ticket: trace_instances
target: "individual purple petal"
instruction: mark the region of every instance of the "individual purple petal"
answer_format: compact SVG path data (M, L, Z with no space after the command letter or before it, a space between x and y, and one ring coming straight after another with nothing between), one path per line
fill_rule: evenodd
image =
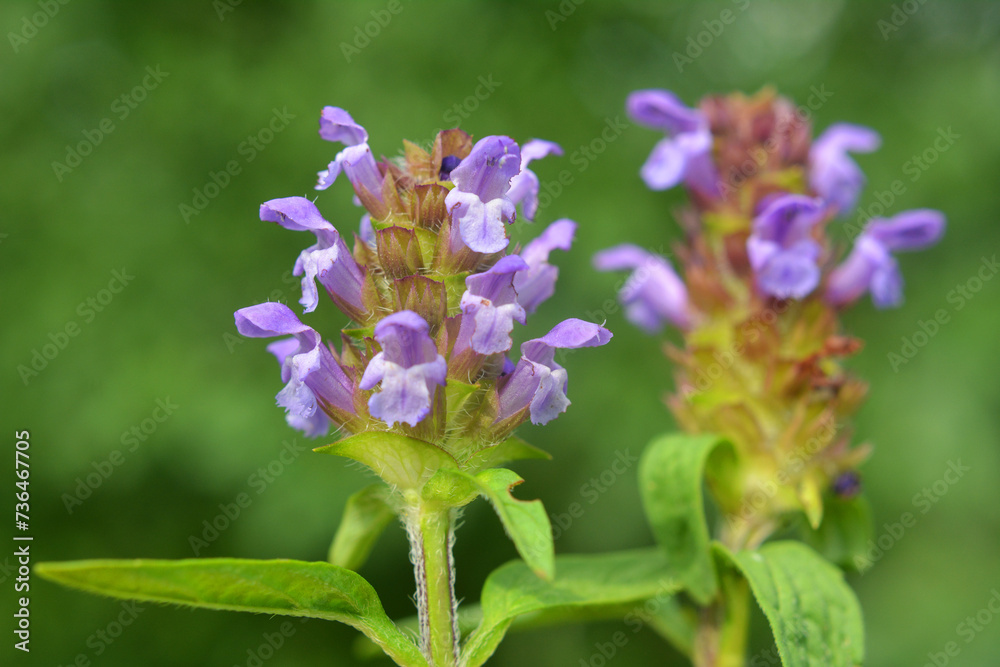
M829 302L837 306L844 306L858 299L866 291L870 291L874 305L879 308L893 307L902 302L903 280L896 261L890 252L922 249L938 241L944 233L945 219L941 212L925 209L901 212L891 219L874 219L856 240L854 247L844 262L833 271L828 279L826 297Z
M509 255L502 258L486 272L471 275L466 278L467 289L460 302L463 315L459 338L461 342L456 344L460 350L467 338L472 349L480 354L489 355L507 351L513 346L510 336L514 320L524 325L526 317L525 309L519 304L513 282L516 273L529 270L529 265L518 255Z
M445 385L447 372L447 365L444 357L439 354L430 336L428 323L414 312L406 310L395 313L381 320L375 327L374 337L383 349L371 359L358 386L368 391L381 382L380 390L371 396L368 403L370 413L391 427L398 421L414 427L429 413L435 385Z
M880 146L881 138L875 131L865 127L841 122L830 127L812 144L809 156L810 168L809 177L811 188L836 210L839 216L846 215L854 208L859 194L865 182L864 174L853 160L849 157L848 152L867 153L875 150Z
M536 174L528 168L530 162L553 154L562 156L563 152L559 145L552 142L541 140L530 140L521 147L521 170L510 182L510 188L507 196L515 204L521 204L525 219L533 220L538 209L539 180Z
M594 257L594 265L598 270L605 271L632 269L633 272L619 293L619 299L625 307L627 319L649 333L658 333L666 321L680 328L688 328L692 322L689 310L687 290L683 282L665 259L631 244L623 244L597 253Z
M364 128L356 123L348 112L338 107L326 106L321 113L319 134L325 140L342 143L349 146L366 143L368 139L368 133Z
M718 178L711 156L713 141L707 118L702 112L686 107L672 92L661 90L644 90L631 93L626 104L627 112L636 122L661 131L668 135L655 146L640 172L648 187L655 190L665 190L683 181L706 196L718 196Z
M364 271L358 264L334 227L323 218L315 204L302 197L290 197L268 201L261 205L260 216L262 220L275 222L288 229L296 231L312 231L318 242L301 253L294 267L293 275L303 275L301 304L305 307L305 312L312 312L318 305L317 279L324 286L331 297L349 316L356 318L365 312L362 294L362 287L365 277Z
M282 366L282 380L288 384L277 394L277 402L286 409L289 424L306 431L309 436L323 434L330 422L317 414L332 409L344 413L353 413L353 385L328 348L321 344L319 333L302 323L288 307L279 303L264 303L239 310L235 314L235 322L240 335L261 338L289 335L294 337L274 343L267 348L277 357Z
M753 222L751 234L747 241L748 258L757 278L757 286L765 294L779 298L803 298L813 291L820 282L820 271L817 263L821 249L811 236L812 230L822 217L824 210L823 201L800 195L789 194L771 198Z
M369 245L374 245L376 242L375 232L372 224L370 214L366 213L361 218L359 229L359 236L363 242Z
M570 402L566 396L567 376L565 369L554 361L555 349L575 349L605 345L612 337L611 332L601 326L576 319L570 319L560 323L542 338L528 341L521 345L522 356L499 393L498 422L507 419L528 408L532 423L539 424L547 423L566 410Z
M498 252L508 245L503 222L513 221L515 214L515 205L507 196L511 179L519 173L521 157L518 145L506 136L488 136L476 143L469 155L450 172L450 177L455 186L446 197L445 202L455 224L459 229L462 241L473 251L487 253Z
M553 249L569 250L576 232L576 223L568 219L560 219L548 226L541 235L527 244L520 254L528 266L528 270L515 273L513 285L517 293L517 299L528 315L533 313L540 304L553 295L558 274L558 268L548 263L549 254Z
M918 250L928 247L938 242L943 235L945 227L945 216L939 211L928 209L917 209L900 213L887 220L874 220L866 228L864 232L870 234L892 252Z

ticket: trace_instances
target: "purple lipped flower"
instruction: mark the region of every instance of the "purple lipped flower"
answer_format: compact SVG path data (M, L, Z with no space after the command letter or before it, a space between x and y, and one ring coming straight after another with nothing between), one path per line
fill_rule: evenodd
M569 250L573 240L577 224L570 219L560 219L550 224L541 235L527 244L519 254L528 266L528 270L517 272L514 277L513 285L517 295L517 300L528 314L533 313L540 304L553 295L559 272L558 268L548 263L549 254L553 249Z
M926 209L918 209L900 213L888 219L873 219L857 239L853 248L846 260L831 273L827 284L826 299L835 306L842 306L852 303L867 291L871 292L873 302L877 308L893 307L901 303L903 282L897 263L892 253L926 248L940 240L945 229L945 217L940 211Z
M287 423L312 437L324 434L328 430L330 422L324 413L332 413L347 417L354 415L353 398L353 384L327 347L323 345L317 332L301 322L285 304L268 302L241 309L235 312L235 323L240 334L248 337L261 338L289 335L293 336L269 345L268 350L277 357L282 367L281 378L287 384L277 395L277 403L287 410Z
M287 197L266 202L260 206L260 220L275 222L292 231L309 231L315 234L318 242L302 252L296 262L293 272L295 276L303 275L301 303L306 313L311 312L318 306L317 279L323 285L335 303L351 317L357 320L362 319L366 311L362 296L362 287L365 277L365 271L357 262L333 225L324 219L315 204L302 197Z
M549 141L533 139L525 143L521 148L521 155L520 172L510 181L510 188L507 196L515 204L521 204L524 217L528 220L533 220L538 209L538 197L540 185L538 177L528 166L530 162L553 154L562 156L563 152L559 145Z
M812 230L824 214L824 204L822 200L794 194L787 194L773 198L753 220L752 232L747 241L748 258L756 276L759 289L765 294L779 298L803 298L813 291L819 283L821 273L817 263L822 248L812 237Z
M398 421L415 427L430 411L435 386L446 384L447 362L438 352L430 336L428 323L414 311L404 310L385 317L375 326L374 335L382 350L370 360L359 385L361 389L370 390L381 382L381 390L372 395L368 404L371 415L382 420L391 427Z
M686 107L673 93L665 90L642 90L631 93L627 100L627 113L634 121L668 135L656 145L640 172L648 187L654 190L664 190L683 182L707 196L717 197L719 180L712 159L712 148L713 140L707 117L699 110Z
M526 320L525 308L519 304L513 282L517 273L527 271L530 267L519 255L509 255L502 258L487 271L469 276L465 280L467 289L461 298L462 322L455 348L459 352L468 345L478 354L489 355L507 351L512 347L511 333L514 320L523 325Z
M498 252L508 246L504 223L513 221L516 214L514 204L507 195L511 179L519 173L521 160L520 150L514 141L504 136L488 136L477 142L469 155L450 171L450 177L455 186L446 196L445 203L463 242L474 251L484 253Z
M689 327L692 323L687 290L683 282L665 258L631 244L623 244L599 252L593 257L594 267L601 271L634 270L619 293L619 299L625 307L626 318L648 333L658 333L666 321L682 329Z
M365 199L368 192L377 202L382 202L382 185L383 177L368 145L368 132L355 122L348 112L340 108L328 106L323 109L320 120L320 136L328 141L345 144L345 148L339 153L326 169L318 173L318 182L314 189L324 190L334 183L343 169L358 195Z
M565 411L570 403L566 395L567 387L567 371L554 360L556 349L574 349L605 345L612 337L612 333L602 326L577 319L568 319L558 324L547 334L541 338L530 340L521 345L522 356L509 376L500 388L497 422L502 422L528 408L531 422L537 425L547 423Z
M821 197L834 208L839 216L847 215L854 207L859 194L865 182L865 176L855 162L849 157L848 152L867 153L874 151L880 146L881 139L878 133L867 127L844 123L831 126L819 137L812 144L809 155L810 168L809 173L810 187Z

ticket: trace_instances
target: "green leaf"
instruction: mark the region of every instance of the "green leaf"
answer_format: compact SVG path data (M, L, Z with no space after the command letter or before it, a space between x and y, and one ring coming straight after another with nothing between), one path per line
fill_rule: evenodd
M864 657L864 636L861 610L856 597L844 580L842 572L807 546L792 540L767 543L758 551L747 551L731 554L720 545L716 545L718 554L736 566L749 582L752 592L770 624L784 667L852 667L861 665Z
M521 561L509 562L491 573L485 582L481 600L483 619L479 627L469 638L462 651L462 664L466 667L479 667L490 657L515 618L527 614L550 620L560 614L582 613L587 608L596 609L633 603L632 608L621 615L628 624L630 617L641 623L650 612L654 600L661 604L670 599L680 587L679 583L663 574L668 563L659 549L644 549L607 554L574 556L563 556L558 559L558 575L551 583L540 579Z
M177 561L157 560L97 560L38 564L35 571L41 576L65 585L90 592L119 598L184 605L199 608L306 617L338 621L360 630L400 665L427 667L427 662L415 644L392 623L385 613L375 591L365 579L352 571L323 562L310 563L290 560L190 559Z
M554 575L554 546L550 521L540 500L522 501L513 497L510 492L511 488L523 482L522 478L509 469L492 468L473 475L459 471L441 471L447 475L451 475L473 483L476 490L491 503L507 533L513 542L520 556L538 577L551 580Z
M654 439L643 453L639 466L640 489L646 515L656 539L669 561L668 571L679 579L695 600L704 605L712 598L718 586L703 503L702 482L709 457L721 445L726 445L726 451L731 451L727 442L715 436L703 435L671 434Z
M511 437L498 444L475 453L464 462L463 467L474 472L488 468L492 468L511 461L529 459L552 459L551 455L547 452L536 447L517 437Z
M873 536L873 522L869 505L864 497L859 496L849 499L830 497L826 498L824 504L825 511L823 519L818 529L814 530L804 520L800 528L802 539L816 550L826 559L844 568L863 569L870 540Z
M457 463L453 457L441 448L421 440L390 432L368 431L351 436L332 444L317 448L313 451L341 456L363 463L391 486L401 489L416 489L440 468L457 468Z
M328 560L332 564L352 570L356 570L364 564L378 538L385 529L397 516L389 501L390 490L383 483L375 483L357 492L348 498L340 524L330 548Z

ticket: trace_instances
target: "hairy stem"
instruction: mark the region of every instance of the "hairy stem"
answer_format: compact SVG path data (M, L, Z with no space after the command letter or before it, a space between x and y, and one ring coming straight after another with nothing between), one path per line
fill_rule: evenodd
M744 667L749 619L749 584L739 574L731 570L720 573L720 590L715 600L708 606L701 610L692 659L695 667Z
M419 501L406 512L406 524L411 546L411 559L414 565L421 639L421 649L433 667L455 667L459 661L459 635L457 627L457 603L454 592L454 566L452 558L452 544L454 529L454 514L452 509Z

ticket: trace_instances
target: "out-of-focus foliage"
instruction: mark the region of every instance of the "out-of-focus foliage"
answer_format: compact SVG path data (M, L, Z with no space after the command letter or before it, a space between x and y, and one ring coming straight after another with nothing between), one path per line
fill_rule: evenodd
M617 336L608 347L588 355L566 355L573 405L562 419L518 434L554 454L554 461L522 461L520 498L542 498L553 521L559 554L651 546L654 539L642 516L635 461L644 443L673 426L661 400L671 369L654 342L627 324L613 302L616 277L589 269L592 252L627 239L666 252L680 231L670 215L681 194L649 192L637 174L658 135L625 122L622 103L630 90L662 86L693 104L702 94L773 86L811 109L818 130L841 120L875 127L885 139L880 151L857 158L870 179L860 209L941 208L950 222L942 245L902 259L907 301L898 311L855 307L845 324L867 344L852 366L872 383L871 397L856 422L856 439L875 443L875 454L862 470L878 532L871 568L849 576L865 610L869 665L920 664L955 642L952 664L987 665L1000 651L1000 624L985 607L1000 589L1000 548L998 295L1000 132L1000 7L994 3L738 2L273 2L212 0L148 3L72 0L66 4L19 1L0 4L0 142L4 451L12 451L14 429L31 429L34 559L218 557L324 559L346 498L372 480L289 430L272 398L281 385L277 366L260 341L237 339L231 312L269 298L297 307L299 283L287 273L309 238L257 220L258 205L269 198L313 194L314 175L338 150L315 133L322 105L341 105L368 128L375 152L397 155L404 137L422 143L457 122L469 133L558 140L567 155L533 164L550 199L533 228L519 222L514 235L525 240L554 218L571 217L581 225L573 252L552 257L562 270L558 298L548 302L519 340L540 335L566 316L607 322ZM353 665L350 629L316 620L283 628L281 619L142 605L130 607L32 580L33 651L28 657L0 647L3 664L69 665L81 654L95 665ZM679 659L632 615L618 621L510 635L490 665L594 665L619 630L628 641L615 649L617 664L641 667ZM456 546L459 595L475 601L488 572L516 554L484 502L469 509ZM395 618L412 614L412 578L402 531L391 526L362 570ZM316 201L327 218L348 234L359 222L346 184L336 184ZM763 617L751 649L762 661L774 656ZM0 555L3 600L13 599L13 557ZM24 383L17 366L30 367L35 352L54 357ZM341 326L329 307L306 321L320 329Z

